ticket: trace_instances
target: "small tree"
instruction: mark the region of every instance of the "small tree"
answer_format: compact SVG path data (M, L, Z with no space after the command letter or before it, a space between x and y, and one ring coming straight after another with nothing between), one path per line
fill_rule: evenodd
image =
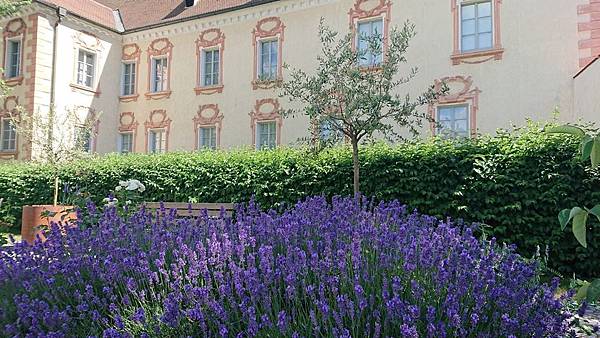
M285 116L300 114L307 115L318 128L323 125L334 135L341 135L350 142L352 149L355 194L359 192L359 144L378 133L390 140L402 138L395 127L405 128L413 135L417 134L422 125L423 120L430 120L428 114L419 111L419 107L435 100L440 93L435 93L433 85L424 93L413 100L409 95L401 96L397 94L399 87L408 83L417 73L417 69L412 67L406 76L398 76L400 66L407 62L405 55L409 46L409 42L415 35L414 25L405 23L402 29L392 28L386 45L381 34L375 34L371 36L359 36L358 40L364 48L354 48L354 35L350 33L340 38L338 33L325 26L322 18L318 32L322 46L321 53L317 58L318 64L316 71L312 74L284 65L290 72L289 80L283 82L280 96L287 97L290 102L299 102L304 106L300 109L288 109L281 112Z
M82 116L79 108L69 109L61 114L57 114L55 107L51 105L46 115L39 112L33 114L23 111L22 107L18 107L11 114L11 121L21 142L29 144L31 151L39 153L31 159L50 165L53 171L54 185L54 205L58 204L59 178L59 172L60 164L78 159L89 152L92 140L95 135L95 128L100 114L91 114L87 108Z

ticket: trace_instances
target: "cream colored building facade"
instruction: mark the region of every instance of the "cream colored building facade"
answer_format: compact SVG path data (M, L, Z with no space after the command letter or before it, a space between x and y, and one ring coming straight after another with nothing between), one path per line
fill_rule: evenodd
M292 144L309 135L309 121L306 117L282 118L277 111L290 103L278 96L277 85L287 74L280 66L284 63L309 71L315 67L320 47L317 31L320 19L340 33L376 28L384 34L408 20L416 26L417 36L412 40L407 65L419 67L419 73L403 91L416 95L432 84L448 83L451 91L435 105L425 107L435 118L464 134L493 133L496 129L524 123L526 118L549 121L555 108L559 108L562 120L573 121L579 119L600 122L600 62L595 62L600 46L600 0L300 0L256 1L226 0L216 7L210 0L182 1L139 0L135 2L150 11L157 5L165 14L144 24L144 12L135 8L119 8L124 1L103 0L35 1L17 16L2 19L5 78L12 90L1 106L4 119L17 104L29 112L45 112L52 103L59 113L75 109L82 118L100 113L88 150L99 153L193 150L204 146L224 149L265 144L269 146ZM36 153L3 123L0 134L0 158L29 159ZM425 128L422 135L436 133L432 128Z

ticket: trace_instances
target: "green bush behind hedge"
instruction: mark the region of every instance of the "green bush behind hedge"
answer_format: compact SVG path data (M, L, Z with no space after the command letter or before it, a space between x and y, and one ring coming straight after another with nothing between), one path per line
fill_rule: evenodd
M585 276L600 275L600 224L591 219L590 246L587 250L577 244L571 233L561 232L557 220L558 210L600 200L600 171L594 171L577 157L577 140L565 136L547 135L532 129L524 132L460 141L435 140L395 145L378 144L361 148L362 191L367 195L386 200L397 199L423 212L440 217L448 216L488 224L491 233L501 241L516 244L525 256L534 255L537 245L550 245L550 266L567 275L573 272ZM243 150L223 152L171 153L160 155L133 154L126 156L112 155L65 165L61 169L61 180L89 192L93 192L98 200L106 196L120 180L131 178L139 179L147 185L147 200L163 201L236 202L248 201L253 195L263 207L282 208L308 195L352 194L352 162L350 148L340 147L315 154L302 149L284 149L262 152ZM0 211L0 219L18 222L22 205L52 203L52 172L47 166L28 164L0 164L0 197L6 200Z

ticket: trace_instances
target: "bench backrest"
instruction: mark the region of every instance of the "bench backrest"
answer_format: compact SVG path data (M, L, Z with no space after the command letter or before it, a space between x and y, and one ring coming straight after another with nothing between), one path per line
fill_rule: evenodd
M168 211L176 208L178 217L196 217L202 214L204 209L206 209L209 216L213 217L220 216L221 209L224 209L225 213L230 216L232 215L235 207L233 203L193 203L171 202L163 202L164 208ZM152 210L157 210L161 208L161 202L145 202L144 204L147 209Z

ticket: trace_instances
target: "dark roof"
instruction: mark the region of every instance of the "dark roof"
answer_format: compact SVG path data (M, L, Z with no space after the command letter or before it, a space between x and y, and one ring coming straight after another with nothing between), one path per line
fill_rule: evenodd
M70 13L109 29L119 32L135 31L186 20L220 14L221 13L281 0L198 0L196 5L186 8L184 0L35 0L35 1L55 8L58 6L66 8Z
M119 31L120 23L118 19L118 16L112 8L94 0L36 0L37 2L48 5L52 7L56 7L59 6L76 15L110 29Z

